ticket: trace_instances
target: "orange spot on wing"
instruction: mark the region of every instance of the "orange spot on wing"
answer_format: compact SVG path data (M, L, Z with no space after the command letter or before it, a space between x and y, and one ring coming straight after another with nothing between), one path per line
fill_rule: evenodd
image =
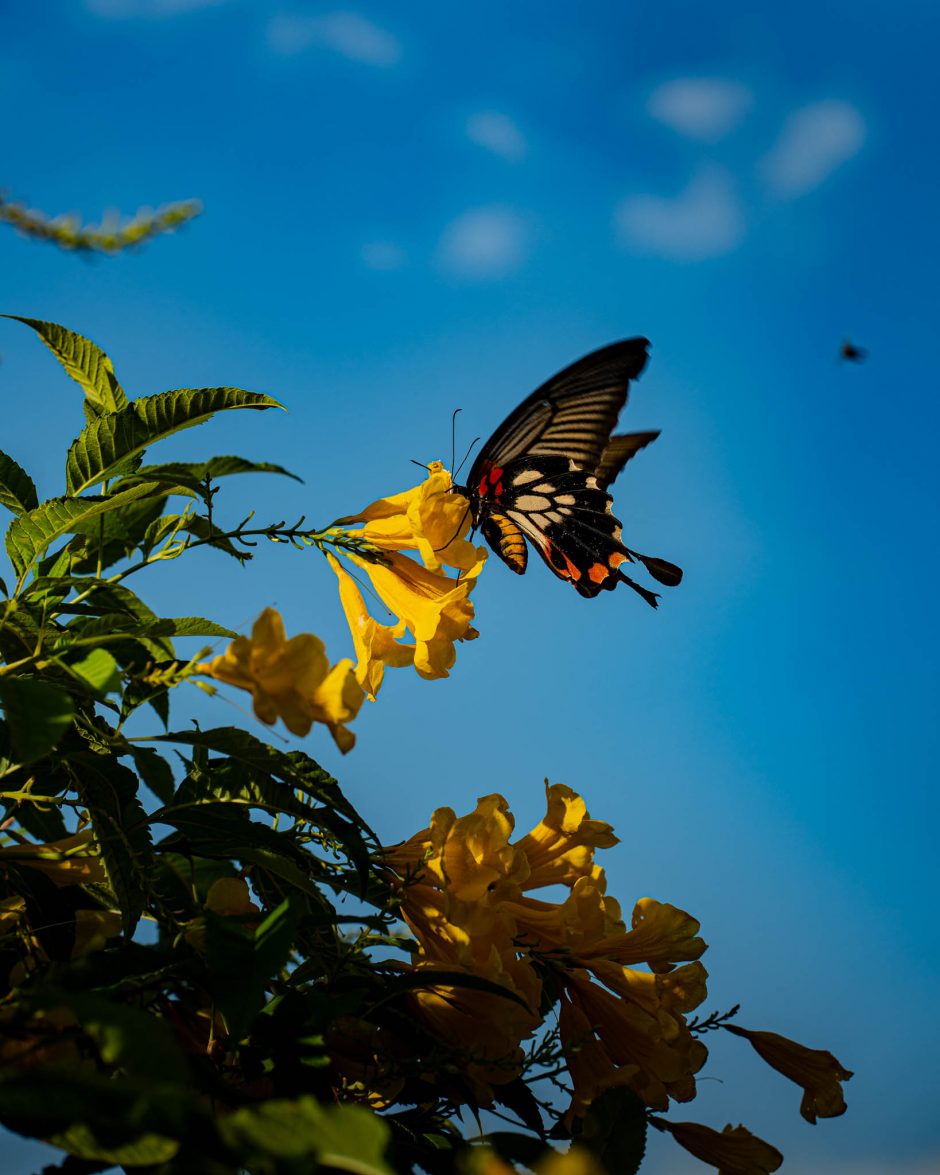
M609 563L610 567L615 569L625 562L630 561L626 555L620 552L614 552L609 559Z
M601 563L595 562L589 570L588 574L591 581L598 584L602 583L610 573L608 567Z

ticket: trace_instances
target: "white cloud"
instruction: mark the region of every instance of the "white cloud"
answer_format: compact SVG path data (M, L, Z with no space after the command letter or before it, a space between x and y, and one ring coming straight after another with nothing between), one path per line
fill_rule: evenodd
M437 259L442 268L456 275L474 279L490 279L503 277L518 269L525 259L528 249L529 230L525 218L518 212L505 207L489 206L467 210L456 218L445 228L438 246Z
M385 240L378 240L363 244L360 251L361 258L366 267L374 270L385 271L390 271L402 268L406 265L408 260L407 255L402 247L393 242Z
M688 137L708 142L716 142L737 126L751 107L753 101L751 92L742 83L718 78L677 78L661 85L652 92L647 102L647 111L652 117Z
M866 127L861 114L848 102L833 99L815 102L791 114L785 123L777 141L761 162L760 171L771 192L783 199L798 196L819 186L840 166L859 152L866 138Z
M272 18L267 29L268 44L274 51L286 55L296 54L312 46L324 46L349 59L376 66L389 67L397 65L401 59L403 50L400 42L394 35L357 13L349 11L338 11L321 16L308 16L282 13Z
M622 240L639 251L658 254L680 261L702 260L729 252L742 241L745 231L745 220L732 178L724 169L713 166L702 170L677 197L668 198L647 194L634 195L622 201L615 212L616 224Z
M174 16L182 13L219 6L228 0L85 0L85 7L94 15L109 19L148 18L161 18Z
M466 125L466 132L471 141L511 162L515 162L523 158L527 150L527 142L517 124L507 115L494 111L482 111L469 116Z

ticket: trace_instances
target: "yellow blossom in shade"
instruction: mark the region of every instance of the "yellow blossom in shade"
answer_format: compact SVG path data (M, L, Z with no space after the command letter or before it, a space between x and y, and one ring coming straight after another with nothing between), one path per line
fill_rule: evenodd
M75 933L71 956L73 958L102 949L106 944L107 940L119 936L122 928L122 917L120 911L100 909L80 909L75 911Z
M365 696L356 681L351 660L342 660L331 668L322 641L313 634L304 633L287 640L282 618L276 610L268 607L256 620L250 637L238 637L229 646L225 653L196 667L198 672L252 693L254 713L263 722L272 726L279 716L293 735L306 736L315 721L325 723L342 752L351 749L356 737L344 727L356 714Z
M339 581L340 598L352 636L357 660L356 677L370 699L374 700L382 684L386 667L404 667L414 664L415 646L398 642L406 630L405 621L399 621L394 625L382 625L370 615L358 586L336 557L328 553L327 558Z
M563 1122L567 1129L571 1130L573 1119L583 1117L597 1097L608 1089L630 1084L639 1072L639 1066L632 1064L618 1066L614 1064L601 1041L596 1038L592 1025L581 1008L563 996L559 1012L559 1034L572 1086L572 1098Z
M260 907L252 901L248 883L242 878L218 878L210 887L206 896L205 905L208 910L220 917L245 917L261 913Z
M612 937L597 942L583 952L583 958L606 957L627 965L644 961L654 971L667 971L677 962L698 959L704 952L707 946L697 934L701 924L689 914L667 903L661 903L651 898L641 898L633 910L631 931L617 937Z
M853 1076L852 1072L845 1069L831 1052L808 1048L774 1032L750 1030L727 1024L723 1028L734 1034L746 1038L766 1063L803 1088L804 1092L799 1112L808 1122L815 1124L818 1117L838 1117L847 1109L841 1084Z
M397 552L389 552L387 564L370 563L352 554L347 556L367 574L376 593L389 610L411 633L415 639L414 666L419 675L431 679L446 677L456 660L455 642L474 639L480 634L470 625L475 611L468 597L483 564L479 562L458 580L425 568L410 558Z
M468 572L486 559L485 547L476 547L463 537L470 529L471 523L466 497L450 492L452 482L451 475L439 461L428 465L428 476L425 481L409 490L376 501L359 514L339 520L344 525L365 523L360 532L361 537L380 549L388 551L417 550L428 570L437 570L444 565Z
M530 876L525 888L530 889L558 883L570 885L578 878L591 875L594 849L611 847L619 842L610 824L590 819L584 800L571 789L563 784L550 785L546 780L547 812L541 822L519 842L517 847L524 852L529 862Z
M783 1156L778 1150L743 1127L727 1125L722 1132L692 1122L673 1122L652 1117L651 1124L670 1133L680 1145L695 1157L719 1169L719 1175L766 1175L777 1170L783 1162Z
M93 883L104 883L107 878L105 867L99 855L92 828L86 828L79 832L53 842L42 844L25 843L0 848L0 870L7 863L23 866L43 872L58 888Z

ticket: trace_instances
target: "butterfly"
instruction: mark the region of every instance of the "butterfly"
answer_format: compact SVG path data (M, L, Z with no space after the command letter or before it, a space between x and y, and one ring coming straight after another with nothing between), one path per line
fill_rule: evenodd
M611 435L627 398L629 382L640 374L647 361L648 339L634 338L608 345L567 367L537 389L506 418L480 450L470 470L467 486L454 488L467 496L474 529L479 529L490 547L515 573L524 574L527 563L527 539L556 576L571 583L582 596L590 598L625 582L655 608L659 597L624 574L623 565L639 562L660 585L676 586L683 574L675 564L628 549L621 540L621 523L613 515L609 488L629 459L659 436L658 431Z

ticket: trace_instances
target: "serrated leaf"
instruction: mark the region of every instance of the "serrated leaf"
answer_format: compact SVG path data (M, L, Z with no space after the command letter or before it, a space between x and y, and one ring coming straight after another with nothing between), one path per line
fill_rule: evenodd
M77 499L60 497L47 500L36 508L15 518L8 529L6 537L6 551L18 575L22 576L35 561L57 539L67 534L76 533L76 528L87 520L120 508L133 501L165 492L165 488L156 483L142 483L112 496Z
M127 404L127 398L116 378L111 360L96 344L83 336L54 323L13 315L2 315L26 324L37 332L62 365L69 376L83 388L88 406L96 415L116 412Z
M204 494L206 477L217 479L229 476L250 473L266 473L288 477L303 484L303 479L280 465L266 462L257 462L236 456L218 456L204 462L178 462L143 465L132 476L123 480L129 484L136 478L144 480L163 480L187 487L195 493Z
M130 753L133 757L135 766L144 783L165 806L172 802L175 790L175 781L172 769L167 761L152 748L131 745Z
M607 1090L594 1100L582 1121L577 1140L579 1144L590 1150L610 1175L634 1175L640 1168L645 1152L648 1124L646 1108L636 1094L624 1087Z
M38 506L38 498L36 488L30 477L12 457L0 451L0 504L16 514L24 513Z
M0 703L6 713L8 732L12 750L19 764L30 763L40 758L52 749L71 725L74 714L74 706L68 694L48 682L36 679L16 678L6 675L0 682Z
M103 648L95 648L82 660L70 664L69 669L84 680L96 694L119 693L121 688L121 678L115 658Z
M283 406L271 397L231 387L175 390L135 400L119 411L100 417L84 429L69 449L66 466L68 494L78 494L104 480L114 477L128 458L170 435L205 422L218 412L239 409L264 409Z
M121 910L124 933L131 937L146 903L153 863L153 856L148 817L137 796L138 779L134 773L109 755L73 754L66 763L73 776L73 786L90 815L94 832L108 876Z

